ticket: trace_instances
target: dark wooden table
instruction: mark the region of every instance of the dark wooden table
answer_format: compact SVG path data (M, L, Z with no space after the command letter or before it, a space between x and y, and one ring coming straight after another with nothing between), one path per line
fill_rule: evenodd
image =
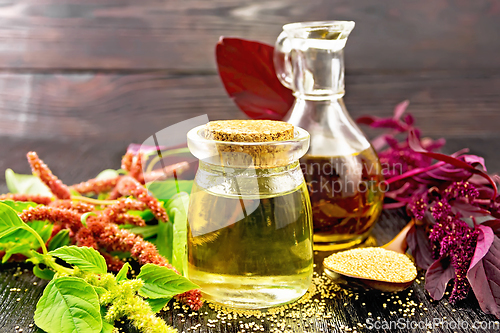
M487 323L496 320L493 316L485 315L479 308L477 302L473 296L454 306L448 304L446 300L432 302L424 289L423 272L419 272L418 280L408 290L395 294L382 294L378 292L355 292L355 296L349 297L339 292L335 298L326 301L326 308L333 314L332 318L316 317L295 319L284 317L279 320L286 322L285 332L343 332L342 325L353 328L359 332L369 331L367 327L359 326L368 323L367 319L396 324L400 321L407 323L406 319L421 323L430 323L434 324L434 320L444 320L443 326L435 326L432 332L459 332L468 330L453 329L454 325L464 322L468 325L481 322ZM19 141L14 140L3 144L0 150L1 158L1 168L10 167L19 172L28 172L28 167L23 154L31 149L37 150L61 177L65 181L70 182L91 177L104 168L116 167L125 146L91 143L74 144ZM46 282L34 277L28 266L10 263L0 267L0 332L21 332L16 328L22 328L24 332L37 332L36 327L31 327L35 305L42 292ZM181 332L197 324L202 324L195 332L241 332L240 323L258 322L266 331L270 331L272 321L251 318L239 318L223 322L217 321L217 313L206 305L199 312L190 316L181 309L171 310L161 315ZM485 156L491 172L500 171L500 160L498 156L500 141L494 137L476 138L450 139L446 149L448 153L464 147L470 147L473 152ZM405 225L407 218L403 211L385 211L373 233L378 243L383 244L389 240ZM404 307L398 304L399 299L405 304L412 301L419 306L412 318L405 317ZM316 253L316 272L322 273L322 258L329 253ZM404 326L394 326L391 332L407 332ZM427 332L426 328L413 330L417 332ZM125 331L133 331L125 327Z
M3 171L9 167L20 173L30 173L24 154L34 149L65 183L75 183L94 177L101 169L118 167L121 156L130 142L140 143L155 132L185 119L204 114L211 120L243 117L226 94L217 75L213 49L220 35L239 37L273 43L280 32L282 25L291 22L321 20L354 20L357 24L346 46L346 104L353 118L366 114L388 117L396 104L408 98L411 102L410 108L424 136L448 138L446 152L450 153L465 147L486 158L490 172L500 172L500 38L500 0L451 1L443 0L400 1L290 0L233 0L229 1L171 0L1 0L0 5L0 193L7 192ZM45 284L26 271L17 276L18 266L10 264L0 268L0 333L16 332L16 326L29 333L35 304ZM368 316L390 320L401 319L397 306L382 307L387 297L375 293L359 294L358 300L340 298L329 301L328 306L337 314L332 318L314 318L314 325L304 331L339 332L342 324L352 327L364 322ZM465 320L469 323L494 319L480 311L473 297L453 307L443 302L430 302L421 284L414 283L411 299L429 309L414 317L418 320L432 319ZM235 325L210 327L206 324L217 316L211 311L181 320L176 310L165 314L166 320L182 330L196 323L202 323L201 332L237 332ZM406 223L402 212L385 212L374 233L380 245L391 238ZM302 332L301 320L292 321L290 331ZM434 331L461 331L436 327Z

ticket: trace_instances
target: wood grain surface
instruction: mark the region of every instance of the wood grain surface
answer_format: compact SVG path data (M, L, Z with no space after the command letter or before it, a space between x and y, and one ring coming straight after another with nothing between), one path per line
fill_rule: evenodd
M500 28L500 4L498 0L461 1L457 0L428 0L412 1L390 0L381 1L363 0L352 1L344 0L260 0L254 1L230 0L144 0L140 1L114 0L1 0L0 5L0 67L6 68L51 69L55 68L76 69L155 69L212 71L216 68L213 59L214 46L221 35L241 37L274 43L282 25L290 22L318 20L354 20L357 24L346 50L348 69L400 70L417 69L477 69L500 68L500 42L493 40Z
M445 152L451 153L465 147L485 158L490 172L500 172L500 38L500 0L386 0L382 1L362 0L255 0L182 0L0 0L0 194L7 191L3 171L9 167L20 173L30 173L25 154L34 149L64 182L70 184L91 178L104 168L117 168L121 157L130 141L140 143L155 132L185 119L204 114L211 120L245 117L227 96L216 73L214 49L220 36L231 36L257 40L273 44L284 23L317 20L354 20L357 24L346 46L346 104L353 118L366 114L388 116L399 101L410 99L410 108L425 136L448 138ZM27 266L8 264L0 268L0 332L38 332L32 325L35 305L43 290L44 283L32 275ZM291 332L342 332L341 324L353 327L359 332L368 332L367 327L357 326L371 317L389 321L402 318L397 305L390 303L386 309L387 296L370 292L359 294L359 300L338 297L327 302L327 307L335 313L334 318L286 319ZM417 311L416 320L447 319L451 321L463 320L468 323L494 320L482 313L473 297L453 307L444 301L431 303L422 283L411 286L412 294L404 292L397 296L423 304L427 311ZM182 322L178 309L164 313L164 318L182 332L194 324L202 324L196 332L237 332L242 318L232 322L232 327L219 322L212 327L206 325L218 315L207 308ZM406 222L402 211L385 212L374 232L380 245L391 238ZM436 326L431 332L472 331ZM316 270L320 273L322 256L318 254ZM272 323L264 322L265 331L269 331ZM389 332L408 332L404 329L395 328ZM125 332L134 332L125 325Z
M337 293L335 298L326 299L325 304L332 318L318 317L320 316L294 318L278 317L278 321L251 317L241 317L223 322L218 318L218 312L213 310L206 305L198 312L185 311L181 309L173 309L160 313L166 322L184 333L193 332L221 332L230 333L243 332L245 323L257 323L263 327L265 332L270 332L276 322L285 323L286 329L280 332L309 332L314 333L340 332L421 332L473 332L472 325L482 323L486 325L500 325L493 316L482 313L473 296L454 306L450 305L445 299L439 302L432 301L424 289L423 272L420 271L416 282L407 290L397 293L381 293L377 291L366 291L358 290L353 292L354 296L349 297L342 293ZM2 309L0 316L0 329L2 333L19 332L21 327L24 333L41 332L33 324L33 315L37 300L41 295L46 282L39 279L32 274L29 266L23 265L8 264L1 267L0 274L0 305ZM385 212L373 232L379 244L383 244L389 240L405 225L407 217L401 210ZM321 274L323 270L322 261L330 252L319 252L315 254L316 272ZM404 307L397 301L404 303L415 302L417 309L413 317L407 317L409 307ZM382 326L384 321L389 325L395 325L388 329L369 329L377 320ZM124 333L133 333L138 332L127 324L121 325ZM408 328L412 321L419 325L431 325L412 330ZM456 329L457 325L469 325L463 327L467 329ZM490 333L496 330L479 330ZM444 322L437 326L435 320ZM190 328L200 324L196 330ZM346 330L342 327L350 327L350 331ZM244 332L256 332L248 329Z
M164 72L150 72L138 74L110 74L104 73L80 74L0 74L0 134L6 136L39 139L79 140L98 139L105 141L129 141L141 142L154 133L166 127L198 115L207 114L210 120L238 118L244 117L227 95L217 75L170 75ZM389 116L395 105L408 98L411 103L409 110L415 115L425 135L438 136L446 129L447 136L486 135L497 133L500 120L499 106L500 72L461 73L449 72L425 72L409 74L398 74L347 75L346 90L346 103L352 118L367 114Z
M335 315L331 318L316 317L295 319L281 318L289 327L289 332L313 332L317 333L336 332L344 332L340 325L352 326L359 332L369 332L368 328L361 326L369 318L395 322L408 319L399 310L398 299L404 302L413 301L418 305L422 304L412 319L422 323L431 322L435 319L446 321L448 326L436 326L431 332L468 332L473 330L457 330L449 327L463 321L468 325L478 322L495 322L495 317L482 314L473 295L453 307L444 300L437 302L431 301L423 287L423 280L419 283L415 282L409 290L393 295L383 295L378 292L358 292L358 299L340 294L336 297L326 301L326 306ZM110 142L82 142L78 144L74 142L48 141L10 138L1 142L0 149L0 170L11 168L20 173L29 173L29 167L24 154L29 150L36 150L40 156L64 182L69 184L93 177L101 170L107 168L116 168L126 147L126 143ZM24 333L38 332L35 327L30 327L36 303L42 292L45 282L33 276L29 266L13 264L7 264L0 266L0 332L21 332L15 327L22 328ZM191 316L179 309L172 310L162 313L167 323L174 325L181 332L241 332L240 319L243 324L257 321L265 327L265 331L269 332L272 322L253 318L241 318L223 323L219 321L213 326L206 325L217 318L217 313L205 306L201 311ZM500 135L488 137L449 138L444 151L448 153L467 147L474 153L485 157L490 173L500 172L500 159L497 154L500 149ZM385 212L373 232L378 244L385 244L404 226L408 219L402 210ZM315 253L316 269L318 273L322 272L322 259L328 252ZM391 332L409 332L404 328L395 328L388 330L377 330ZM0 179L0 193L6 192L5 180ZM124 325L124 332L136 332L128 326ZM197 324L202 324L197 330L186 330ZM428 332L426 328L413 330L415 332ZM420 272L419 279L424 275ZM184 318L178 314L184 313Z

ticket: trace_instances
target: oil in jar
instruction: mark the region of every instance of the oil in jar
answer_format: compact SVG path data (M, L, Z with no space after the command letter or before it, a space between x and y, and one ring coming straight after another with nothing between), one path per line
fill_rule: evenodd
M314 248L320 250L336 250L351 247L365 240L381 213L385 187L383 180L381 167L378 158L371 148L358 153L346 156L340 156L334 157L305 155L301 160L301 165L308 187L312 206L314 233Z
M285 303L300 298L310 286L313 267L313 260L311 214L307 189L304 183L290 192L270 195L261 195L239 197L217 194L199 187L195 182L191 197L188 219L188 273L190 280L199 285L205 298L227 306L246 308L262 308Z

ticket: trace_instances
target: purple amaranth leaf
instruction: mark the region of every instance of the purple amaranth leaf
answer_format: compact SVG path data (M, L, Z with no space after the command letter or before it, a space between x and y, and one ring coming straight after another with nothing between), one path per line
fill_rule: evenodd
M407 205L406 204L405 202L395 202L393 203L386 203L383 205L383 209L392 209L401 208Z
M450 203L451 207L451 211L455 214L459 214L462 218L475 218L487 216L491 216L491 213L487 210L483 208L476 206L466 202L455 200L454 201Z
M471 171L458 167L452 165L448 163L444 163L437 168L433 168L432 170L421 173L414 176L414 180L420 183L434 185L438 185L444 182L455 182L467 180L474 174Z
M397 104L394 110L394 114L393 119L398 120L400 119L406 110L409 105L409 100L406 100L402 102L398 104ZM409 116L412 118L414 117ZM407 124L409 123L407 122L406 122ZM413 122L412 120L411 122Z
M379 151L386 145L387 141L387 135L381 135L371 140L371 143L373 147L376 151Z
M227 92L239 108L252 119L264 119L281 120L290 109L295 100L291 90L283 86L276 75L273 58L274 54L274 47L258 42L235 38L228 38L222 37L216 47L216 57L219 75Z
M487 171L484 158L476 155L462 155L461 158L467 163L475 167L479 166L480 165L484 171Z
M432 158L437 160L442 161L475 174L479 175L485 178L494 189L494 193L493 198L496 198L497 194L497 188L495 183L489 175L482 170L477 169L472 165L463 160L447 155L439 153L433 152L427 150L422 147L418 138L412 129L409 134L408 139L408 143L410 147L415 151Z
M446 141L444 138L440 138L435 140L431 140L431 139L426 138L422 140L422 145L426 150L431 151L435 151L441 148L445 145Z
M415 259L417 266L427 270L434 262L433 255L427 233L424 226L420 225L413 225L411 229L409 230L406 238L408 246L411 251L411 253Z
M427 173L434 169L439 168L442 166L444 166L444 162L437 162L439 163L422 168L416 168L397 176L392 177L386 181L390 184L403 179L416 176L420 174Z
M390 148L394 149L398 149L399 147L398 148L399 143L395 137L391 135L385 135L385 140L387 144L388 144Z
M470 268L473 268L477 263L483 259L490 249L494 240L495 235L492 229L488 226L483 225L479 225L478 228L480 232L478 236L475 252L473 257L471 261Z
M496 219L492 220L489 220L482 223L481 225L487 227L491 228L494 234L498 237L500 237L500 219Z
M355 120L359 124L364 124L369 126L373 128L381 128L392 129L398 132L405 132L410 128L407 126L412 124L412 121L410 121L411 124L401 122L400 119L406 110L409 104L409 100L405 100L397 105L394 110L392 118L383 118L372 116L362 116Z
M494 315L500 319L500 238L494 235L491 228L483 225L479 225L480 232L475 253L468 272L467 277L472 287L474 293L483 312Z
M444 295L446 288L448 284L451 279L455 278L455 271L448 258L440 258L433 263L428 269L426 273L425 282L425 288L428 292L431 297L435 300L440 300Z
M407 114L404 119L405 123L409 126L413 126L414 122L415 122L414 118L411 114Z
M368 125L373 128L379 128L392 129L398 132L405 132L407 129L406 124L401 124L401 122L397 120L370 116L362 116L356 120L357 123L362 124Z

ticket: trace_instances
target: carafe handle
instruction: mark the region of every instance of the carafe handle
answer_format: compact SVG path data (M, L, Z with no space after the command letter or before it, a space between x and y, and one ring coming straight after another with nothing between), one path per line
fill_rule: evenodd
M282 31L278 37L275 45L274 54L274 64L276 73L278 78L283 85L288 88L293 90L293 78L292 65L290 59L290 53L292 49L290 41L286 32Z

